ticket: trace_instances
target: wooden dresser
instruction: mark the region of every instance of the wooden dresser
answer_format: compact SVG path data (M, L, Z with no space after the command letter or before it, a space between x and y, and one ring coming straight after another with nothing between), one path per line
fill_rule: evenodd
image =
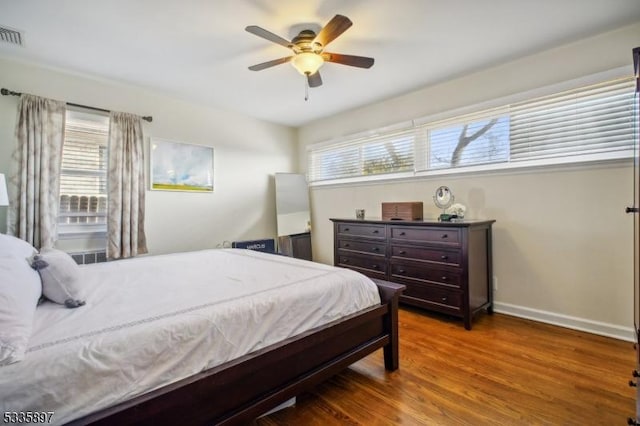
M492 225L495 220L471 220L457 223L430 221L397 221L342 219L331 218L334 225L334 265L355 270L373 278L404 284L406 289L399 299L404 303L463 318L465 329L471 330L472 317L484 308L491 314L493 309L492 278Z

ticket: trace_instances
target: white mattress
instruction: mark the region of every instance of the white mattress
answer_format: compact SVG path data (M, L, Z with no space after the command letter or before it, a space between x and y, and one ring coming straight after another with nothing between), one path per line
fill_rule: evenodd
M227 249L147 257L85 266L82 270L87 288L87 305L72 310L49 302L38 307L29 349L23 362L0 367L0 411L54 411L53 424L60 424L129 399L352 313L380 303L376 286L371 280L353 271L285 257L245 250Z

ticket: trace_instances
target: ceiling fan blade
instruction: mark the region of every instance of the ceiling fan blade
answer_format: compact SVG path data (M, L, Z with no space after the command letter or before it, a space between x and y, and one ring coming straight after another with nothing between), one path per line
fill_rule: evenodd
M314 42L320 43L324 48L332 41L339 36L344 32L352 25L352 21L345 16L341 15L335 15L320 31L315 38Z
M308 83L309 87L313 87L312 88L321 86L323 83L319 71L316 71L316 73L307 76Z
M273 33L258 26L248 26L244 29L248 32L265 39L274 43L279 44L287 48L291 48L291 43L285 39Z
M322 55L325 61L337 63L345 65L363 68L370 68L374 63L374 58L358 56L338 54L334 53L324 52Z
M273 60L258 64L249 67L248 66L249 70L256 71L262 70L273 66L289 62L293 57L294 56L288 56L290 57L285 57Z

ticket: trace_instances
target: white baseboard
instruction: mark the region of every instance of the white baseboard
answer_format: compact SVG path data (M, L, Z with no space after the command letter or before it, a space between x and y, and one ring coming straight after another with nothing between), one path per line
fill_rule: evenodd
M633 327L627 327L576 317L545 311L499 302L494 302L494 311L500 313L541 322L600 335L631 342L635 342L635 335Z

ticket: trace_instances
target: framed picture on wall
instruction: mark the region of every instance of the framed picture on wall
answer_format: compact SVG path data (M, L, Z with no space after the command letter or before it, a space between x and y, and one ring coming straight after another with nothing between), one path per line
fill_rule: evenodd
M152 190L199 192L213 192L214 186L213 182L214 174L214 152L213 147L179 142L156 138L152 138L150 142L150 186Z

